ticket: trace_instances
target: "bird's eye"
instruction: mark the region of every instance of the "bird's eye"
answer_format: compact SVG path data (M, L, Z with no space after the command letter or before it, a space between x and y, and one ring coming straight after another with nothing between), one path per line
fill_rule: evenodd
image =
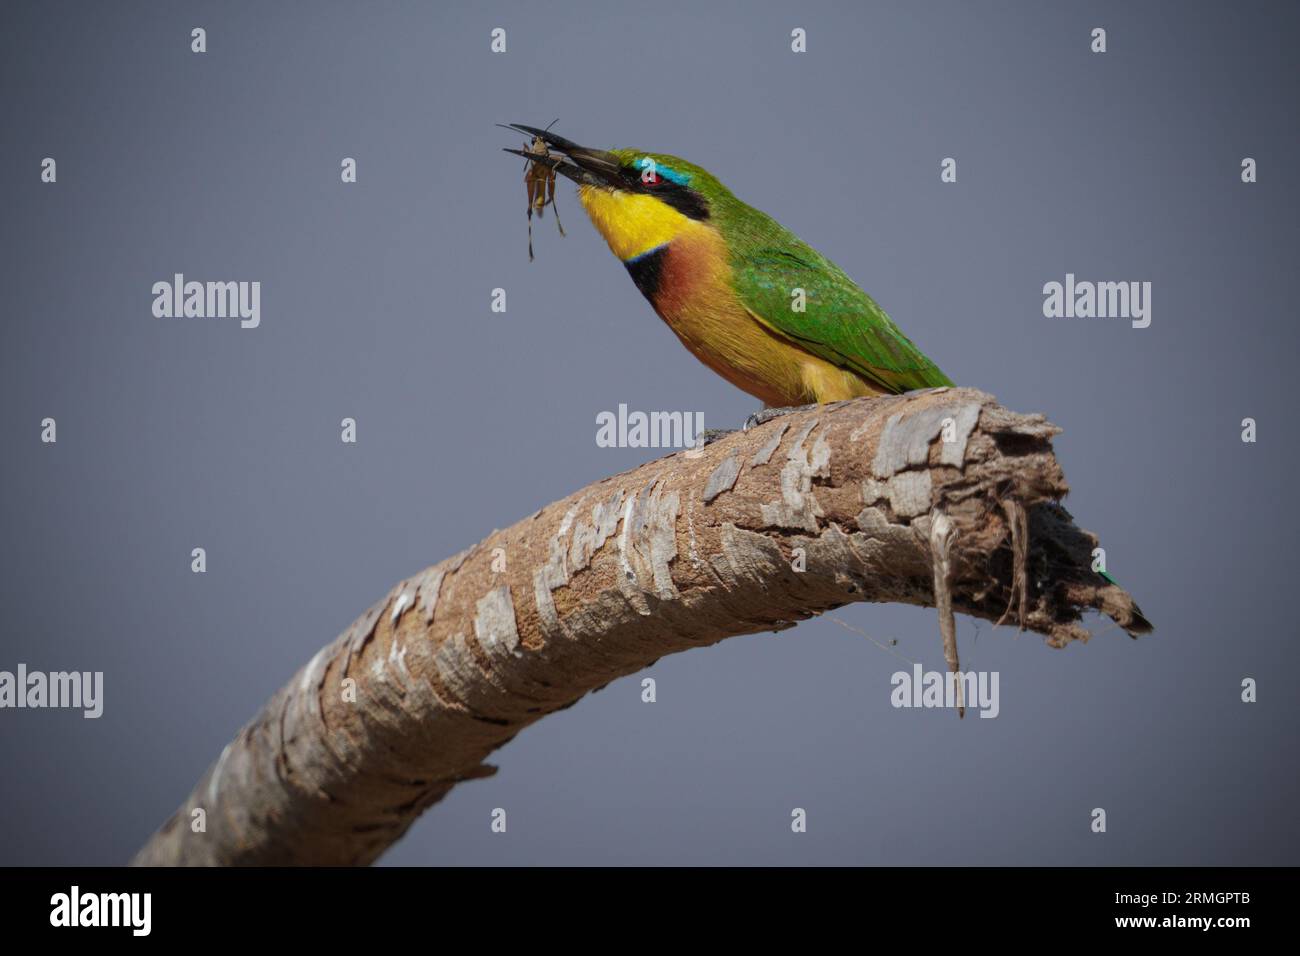
M658 185L662 180L658 173L654 159L647 157L643 157L638 163L634 164L639 179L642 185L653 186Z

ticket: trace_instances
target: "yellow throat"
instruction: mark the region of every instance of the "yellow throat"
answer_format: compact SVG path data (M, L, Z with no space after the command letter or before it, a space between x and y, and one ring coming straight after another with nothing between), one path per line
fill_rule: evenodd
M709 228L684 215L667 204L649 195L584 185L578 189L579 199L593 224L605 239L611 250L620 260L628 261L677 238L687 232Z

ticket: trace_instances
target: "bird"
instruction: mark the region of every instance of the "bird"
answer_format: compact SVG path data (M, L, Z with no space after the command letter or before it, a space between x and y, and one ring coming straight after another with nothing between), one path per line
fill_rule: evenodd
M584 147L548 130L511 123L509 127L541 139L549 150L505 150L549 167L577 184L579 202L594 226L652 307L687 349L714 372L775 410L954 385L952 381L906 337L880 306L840 268L771 217L737 198L708 170L674 155L633 149L597 149Z

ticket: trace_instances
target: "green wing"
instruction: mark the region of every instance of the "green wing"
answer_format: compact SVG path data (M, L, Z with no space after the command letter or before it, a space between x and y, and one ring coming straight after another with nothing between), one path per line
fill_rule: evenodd
M746 224L740 228L749 240L732 246L732 266L736 291L743 304L760 323L775 332L798 342L807 350L832 363L851 370L887 391L899 393L915 389L955 384L902 333L878 304L849 279L840 269L767 216L749 208ZM806 293L805 311L794 312L792 294L797 287Z

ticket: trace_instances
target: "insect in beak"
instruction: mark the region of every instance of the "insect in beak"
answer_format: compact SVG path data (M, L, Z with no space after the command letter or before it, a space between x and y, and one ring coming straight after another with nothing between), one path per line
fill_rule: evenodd
M525 142L523 150L505 149L509 152L525 157L524 180L527 194L528 248L530 263L534 258L532 239L532 219L535 212L539 219L544 217L545 208L549 205L555 210L555 219L560 235L565 235L555 201L556 169L564 161L551 153L547 142L549 128L558 122L558 117L543 130L498 124L504 128L531 133L533 137L531 142Z

